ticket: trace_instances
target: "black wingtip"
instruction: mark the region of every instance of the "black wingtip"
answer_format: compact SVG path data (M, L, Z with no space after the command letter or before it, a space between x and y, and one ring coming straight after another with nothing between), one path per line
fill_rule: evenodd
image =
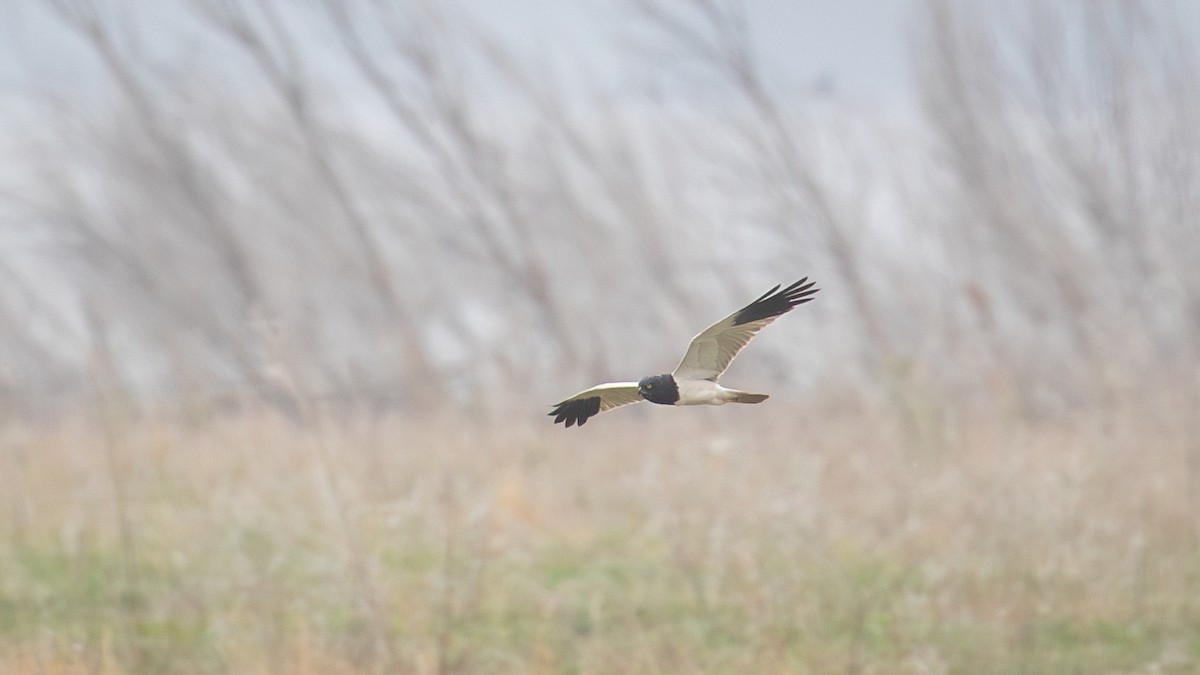
M556 405L549 415L555 417L554 423L563 423L567 429L575 425L582 426L591 417L599 413L602 399L598 396L581 399L576 399L564 401Z
M793 307L811 300L820 289L814 287L816 282L809 282L807 276L781 290L781 286L777 285L772 289L738 312L734 320L735 326L778 316L790 311Z

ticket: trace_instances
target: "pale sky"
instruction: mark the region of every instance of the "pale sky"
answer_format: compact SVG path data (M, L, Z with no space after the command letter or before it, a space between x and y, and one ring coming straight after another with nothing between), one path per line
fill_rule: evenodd
M742 0L757 57L772 87L782 96L811 92L817 85L853 102L904 107L913 101L912 61L913 29L924 0ZM529 63L546 64L559 75L586 75L586 87L615 90L634 85L623 51L634 48L639 22L628 1L607 0L423 0L452 16L457 10L472 18L475 25L496 36ZM48 15L46 4L36 0L0 0L0 91L31 83L85 96L98 85L96 73L82 66L95 57ZM179 27L190 20L181 2L152 2L148 0L94 0L109 13L138 16L139 32L131 38L146 53L168 52L174 59L187 61L189 48L202 50L181 36L189 31ZM1189 0L1157 0L1138 5L1146 15L1158 15L1152 8L1164 8L1163 16L1175 15L1180 32L1200 42L1200 2ZM1003 12L1007 4L961 0L963 6ZM277 7L288 7L290 0L280 0Z
M786 89L810 87L823 80L841 94L869 99L903 97L909 88L908 27L911 23L912 0L761 0L744 3L760 62L774 83ZM614 86L624 85L615 56L629 46L629 25L635 22L629 4L615 0L512 0L501 2L462 0L458 4L479 23L533 61L551 60L557 68L572 69L584 63L588 73ZM0 87L28 80L28 64L35 63L39 75L86 92L91 76L79 68L80 60L90 56L75 37L66 34L49 16L40 1L0 2ZM177 21L175 4L102 0L96 4L122 13L139 14L143 25ZM170 43L166 49L182 48Z
M908 32L914 3L910 0L762 0L743 3L750 23L750 31L763 66L777 84L787 87L809 86L822 79L829 79L838 91L867 98L905 96L909 87ZM556 53L568 60L619 48L632 18L631 10L622 2L559 2L555 0L520 0L509 2L470 2L471 11L494 30L530 50Z

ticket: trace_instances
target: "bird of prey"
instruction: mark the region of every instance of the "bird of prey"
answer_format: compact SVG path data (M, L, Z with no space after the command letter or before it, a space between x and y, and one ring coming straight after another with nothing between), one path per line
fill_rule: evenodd
M637 382L623 382L602 384L578 393L555 405L549 415L555 418L554 423L565 422L565 426L582 425L591 417L615 408L644 400L663 405L722 405L729 402L755 404L767 399L768 395L729 389L717 384L717 380L737 355L760 330L798 305L810 301L818 290L806 277L783 289L779 284L746 306L714 324L693 338L683 359L672 373L648 376Z

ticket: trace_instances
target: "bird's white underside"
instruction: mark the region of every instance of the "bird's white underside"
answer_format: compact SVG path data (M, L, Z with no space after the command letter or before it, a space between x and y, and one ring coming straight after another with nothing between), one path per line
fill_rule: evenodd
M677 380L680 400L675 405L722 405L736 398L737 392L726 388L714 382L706 380Z

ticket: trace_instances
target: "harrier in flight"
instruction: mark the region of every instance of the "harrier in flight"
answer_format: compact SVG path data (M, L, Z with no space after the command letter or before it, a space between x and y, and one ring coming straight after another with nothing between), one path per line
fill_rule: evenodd
M672 373L648 376L637 382L605 383L581 392L557 404L549 414L555 418L554 423L565 422L566 427L585 424L590 417L615 408L644 400L663 405L722 405L729 402L755 404L767 399L768 395L729 389L717 384L717 380L737 355L759 331L796 306L812 300L818 289L806 277L783 289L778 285L751 303L711 326L693 338L683 359Z

